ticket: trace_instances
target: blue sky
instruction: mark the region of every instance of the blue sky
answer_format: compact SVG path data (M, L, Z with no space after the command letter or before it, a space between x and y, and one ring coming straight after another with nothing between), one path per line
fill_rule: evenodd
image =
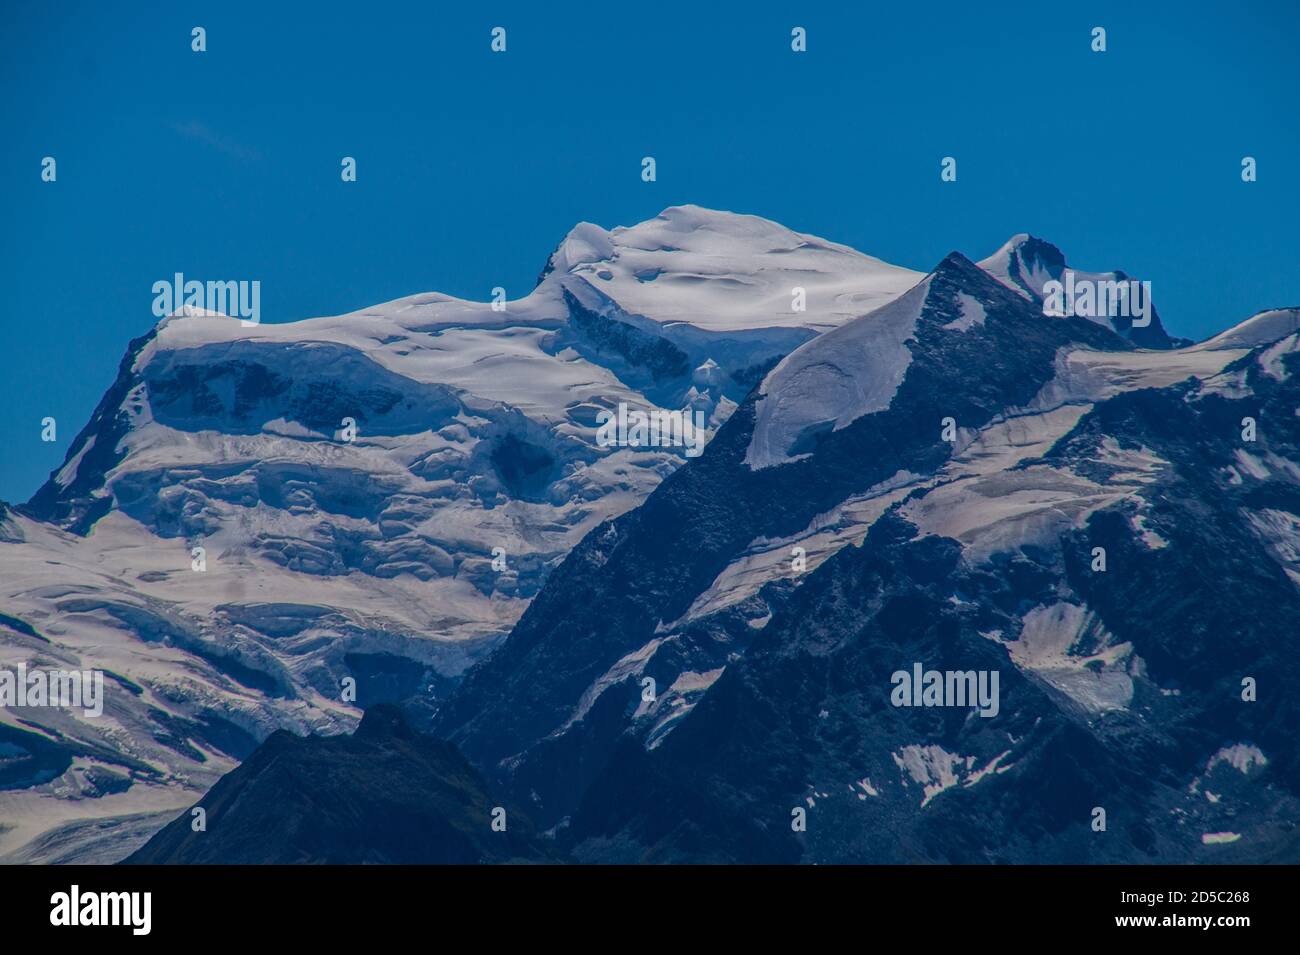
M1300 56L1300 6L1293 2L777 4L630 3L584 6L414 3L58 3L6 0L0 12L0 261L0 331L7 410L0 420L0 499L24 501L60 460L114 375L127 342L153 325L151 284L178 271L197 278L260 279L263 321L295 321L431 289L482 300L499 284L513 297L529 289L552 248L576 221L629 225L683 202L761 215L916 269L929 269L953 248L979 259L1020 230L1053 240L1080 269L1122 269L1153 282L1154 299L1170 332L1200 339L1265 307L1300 303ZM940 183L939 160L958 158L958 182ZM41 418L58 418L58 443L39 441ZM490 53L490 28L507 28L507 53ZM790 52L790 29L808 29L808 53ZM358 182L340 182L342 156L358 159ZM640 181L640 158L656 156L658 182ZM57 158L58 182L40 182L41 157ZM1240 181L1242 156L1258 159L1259 181ZM191 27L207 28L208 52L190 51ZM1107 53L1089 50L1092 27L1108 29Z

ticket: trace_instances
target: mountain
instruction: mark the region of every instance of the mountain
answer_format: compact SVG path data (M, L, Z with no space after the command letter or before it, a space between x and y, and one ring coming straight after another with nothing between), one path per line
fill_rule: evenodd
M677 330L689 339L699 339L698 331L725 334L738 329L798 327L825 331L891 301L922 278L921 273L891 265L846 246L791 231L766 219L680 205L633 227L607 231L589 223L578 224L553 253L540 280L543 286L554 272L582 281L577 296L585 301L614 302L623 314L644 315L672 328L681 322L690 327ZM797 287L806 291L806 311L792 312L792 292Z
M551 255L537 287L520 299L480 303L427 293L339 316L248 327L232 319L186 307L129 344L116 377L59 468L25 505L0 513L0 668L22 664L105 670L107 710L97 719L50 708L0 709L0 859L113 859L219 779L277 729L321 735L348 731L365 705L413 696L436 702L506 635L556 564L593 528L635 506L691 453L689 447L614 447L598 440L602 411L662 409L699 413L711 434L773 364L798 345L906 291L919 275L759 218L683 206L631 228L575 227Z
M1089 285L1094 289L1137 282L1123 271L1097 273L1080 271L1069 266L1061 250L1049 242L1023 232L1012 237L992 255L978 263L981 268L1040 307L1045 304L1044 287L1051 282L1065 283L1070 272L1069 281ZM1139 347L1159 349L1192 344L1188 341L1173 339L1167 334L1151 299L1145 299L1151 310L1145 324L1120 308L1113 314L1105 313L1085 316L1115 331ZM1061 309L1070 293L1062 289L1062 300L1053 307Z
M545 860L549 854L524 817L494 803L477 774L449 744L413 733L395 707L380 704L367 711L353 735L301 738L282 730L271 735L245 762L215 785L196 806L203 811L201 831L196 831L196 814L187 811L124 861L129 864L471 864ZM504 810L504 831L493 830L494 810Z
M1052 253L1017 236L984 269L955 252L924 276L749 216L679 206L631 229L577 225L552 253L534 291L503 306L419 295L344 316L249 328L217 315L177 314L131 344L116 379L61 467L26 505L0 513L0 669L22 663L103 669L108 689L102 718L52 708L0 709L0 857L11 861L120 860L224 776L246 787L249 826L271 826L279 746L311 754L355 727L360 713L399 700L406 721L451 743L433 758L399 746L382 770L400 789L448 772L452 790L518 807L548 833L546 859L752 861L1271 859L1293 856L1296 715L1283 692L1295 657L1289 621L1300 576L1294 366L1300 310L1267 311L1202 344L1179 348L1161 329L1050 313L1041 294ZM890 676L913 665L999 673L1003 695L997 716L890 705ZM620 406L701 413L709 440L705 449L603 443L600 422ZM342 815L316 843L269 842L263 860L320 858L356 825ZM152 844L158 858L198 858L186 813ZM372 804L364 751L330 798ZM204 859L242 859L241 823L231 825ZM1108 806L1110 841L1090 840L1088 813ZM1238 703L1245 676L1259 680L1258 700ZM1106 548L1108 570L1088 571L1094 546ZM807 832L790 830L793 808L806 810ZM482 779L463 778L459 751Z
M1084 317L1048 316L1033 297L954 253L905 295L796 349L765 376L698 457L666 479L639 507L593 530L558 567L505 642L433 713L430 722L584 861L833 862L1296 861L1300 709L1286 688L1300 679L1300 417L1300 309L1268 311L1199 346L1142 350L1112 328ZM1000 705L985 719L968 705L901 707L892 700L893 675L913 668L1000 676Z

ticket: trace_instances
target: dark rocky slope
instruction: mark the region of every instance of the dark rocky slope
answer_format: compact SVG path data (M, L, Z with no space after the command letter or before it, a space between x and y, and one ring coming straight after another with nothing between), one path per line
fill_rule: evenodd
M505 832L492 831L492 811L498 804L489 795L479 774L449 744L414 733L396 708L384 704L369 710L352 736L299 738L283 730L272 735L243 763L212 788L198 805L206 811L206 831L193 832L190 811L173 821L125 861L129 864L405 863L412 864L476 864L547 859L548 853L523 815L507 811Z

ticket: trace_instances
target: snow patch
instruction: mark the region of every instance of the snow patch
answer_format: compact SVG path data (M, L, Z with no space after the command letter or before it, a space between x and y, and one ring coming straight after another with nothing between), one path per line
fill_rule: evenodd
M1255 766L1261 767L1268 766L1268 760L1259 748L1250 744L1241 743L1220 749L1208 762L1206 766L1206 773L1211 772L1218 764L1225 763L1243 774L1248 774Z
M959 756L948 752L938 745L920 746L913 743L890 755L900 771L923 788L922 808L928 804L935 796L959 783L959 776L968 773L976 758ZM901 780L906 786L906 779Z
M1279 381L1285 380L1287 372L1283 362L1283 358L1300 350L1300 334L1292 334L1265 349L1258 357L1258 362L1266 374Z
M1271 476L1269 470L1258 457L1238 447L1234 453L1235 459L1244 471L1252 477L1258 480L1266 480Z
M1036 675L1093 714L1128 708L1135 688L1126 668L1133 650L1131 644L1115 642L1094 613L1079 605L1062 601L1051 605L1036 607L1023 616L1021 637L1014 641L1001 641L1017 666Z
M1204 845L1216 845L1233 843L1237 841L1241 838L1240 834L1232 832L1220 832L1216 833L1206 833L1202 835L1201 840Z
M958 301L960 313L959 318L942 326L944 329L964 332L978 325L983 325L986 319L986 315L983 305L976 299L964 292L958 292Z
M1279 559L1285 563L1299 566L1289 569L1300 569L1300 517L1288 511L1270 508L1263 508L1255 511L1244 511L1246 518L1257 533L1268 543Z

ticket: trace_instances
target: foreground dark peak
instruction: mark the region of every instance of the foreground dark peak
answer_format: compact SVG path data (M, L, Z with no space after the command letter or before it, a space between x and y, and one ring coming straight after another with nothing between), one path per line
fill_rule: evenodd
M125 861L132 864L391 863L428 864L466 864L546 858L547 851L540 847L526 818L507 811L505 831L492 831L493 811L499 804L489 796L481 777L450 744L416 734L396 707L381 704L368 711L353 736L303 738L278 730L199 802L207 830L194 832L194 812L186 812Z

